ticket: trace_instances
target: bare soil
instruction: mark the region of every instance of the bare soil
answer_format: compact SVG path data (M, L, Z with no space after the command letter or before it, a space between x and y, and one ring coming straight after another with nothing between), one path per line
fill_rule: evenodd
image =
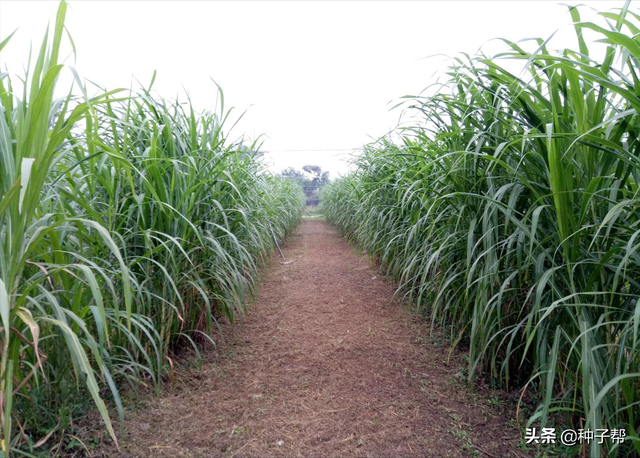
M456 351L450 359L448 346L429 337L429 326L393 297L394 288L380 275L364 253L357 252L323 219L306 219L282 249L290 264L274 256L265 270L259 289L259 298L223 345L205 355L202 370L181 365L178 369L174 388L160 397L149 397L145 406L127 411L127 430L120 447L120 455L128 457L405 457L522 456L512 408L477 388L468 387L463 375L465 363Z

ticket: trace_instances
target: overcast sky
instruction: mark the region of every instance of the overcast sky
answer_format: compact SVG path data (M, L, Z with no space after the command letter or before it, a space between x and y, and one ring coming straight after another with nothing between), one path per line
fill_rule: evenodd
M211 108L215 101L215 80L224 90L227 105L235 107L236 115L247 112L230 137L265 135L263 149L270 152L269 159L275 172L289 165L298 168L305 164L319 164L334 176L347 170L343 161L350 151L388 132L398 123L399 110L388 111L403 95L419 93L434 80L434 74L447 68L447 56L497 48L493 38L502 37L514 40L548 36L557 30L555 49L573 45L568 9L555 1L388 1L323 2L121 1L70 1L66 25L76 45L77 57L66 61L84 77L110 89L131 86L133 76L146 85L156 69L158 73L155 88L163 97L173 98L187 88L198 109ZM17 28L17 34L3 52L1 70L20 75L31 42L38 47L48 21L54 21L57 2L0 0L0 40ZM622 7L623 1L580 1L601 11Z

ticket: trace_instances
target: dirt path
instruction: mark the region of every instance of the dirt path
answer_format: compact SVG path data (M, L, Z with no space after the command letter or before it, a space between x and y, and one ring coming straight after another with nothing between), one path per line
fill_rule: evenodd
M511 413L501 414L495 398L470 392L461 379L461 358L455 355L447 366L448 349L431 341L424 321L412 317L407 308L393 300L393 286L386 284L362 253L358 254L326 221L306 219L284 247L285 256L295 262L284 265L274 256L261 284L259 301L252 306L243 324L217 353L206 356L203 371L181 370L174 391L158 399L151 399L148 406L130 413L123 448L124 456L255 457L283 456L298 457L401 457L514 456L518 441L517 429L507 426Z

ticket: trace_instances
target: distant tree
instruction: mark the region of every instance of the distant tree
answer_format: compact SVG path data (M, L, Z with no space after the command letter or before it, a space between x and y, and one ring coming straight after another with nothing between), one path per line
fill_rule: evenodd
M303 165L303 171L307 173L310 177L312 183L318 187L318 189L329 183L329 172L325 171L323 172L320 166L316 165Z
M323 171L319 165L306 165L300 170L289 167L283 170L279 175L296 181L303 187L307 200L307 205L318 205L320 189L330 182L328 171Z

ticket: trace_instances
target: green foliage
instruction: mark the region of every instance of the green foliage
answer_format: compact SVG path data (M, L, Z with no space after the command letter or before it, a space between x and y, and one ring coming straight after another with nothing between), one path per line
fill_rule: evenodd
M91 401L96 405L111 438L117 439L104 399L109 396L123 418L117 387L125 382L158 388L170 373L170 352L178 347L217 341L219 318L238 319L254 291L254 280L266 255L274 249L273 233L282 239L296 226L304 208L304 194L291 182L266 174L257 146L228 142L222 130L230 112L225 111L222 90L219 113L195 113L192 105L158 99L151 94L151 86L135 95L104 92L90 99L81 85L82 97L55 98L56 79L63 68L57 61L63 34L66 4L62 1L51 38L46 35L33 68L29 70L20 95L6 72L0 75L0 313L2 441L0 455L8 456L12 449L55 452L52 436L60 436Z
M307 198L307 202L316 202L312 205L317 205L317 203L321 189L330 182L328 171L322 171L321 167L317 165L305 165L301 170L297 170L292 167L288 167L281 172L280 175L282 177L298 183L303 189Z
M328 186L322 193L323 212L348 237L367 249L395 280L414 306L446 329L455 342L469 349L469 379L481 373L500 379L507 386L519 385L539 396L539 405L527 424L590 429L624 428L629 436L624 445L591 441L586 455L632 455L640 452L637 429L640 421L640 301L640 200L638 194L640 155L639 15L625 9L600 15L608 21L606 27L581 21L577 7L571 9L580 50L549 51L547 42L538 38L533 52L505 39L506 50L492 59L482 55L456 57L448 71L448 80L434 96L412 98L412 108L423 120L400 130L402 145L382 140L365 147L353 174ZM587 29L608 46L602 61L593 60L583 36ZM526 70L518 77L504 67L505 58L523 62Z

